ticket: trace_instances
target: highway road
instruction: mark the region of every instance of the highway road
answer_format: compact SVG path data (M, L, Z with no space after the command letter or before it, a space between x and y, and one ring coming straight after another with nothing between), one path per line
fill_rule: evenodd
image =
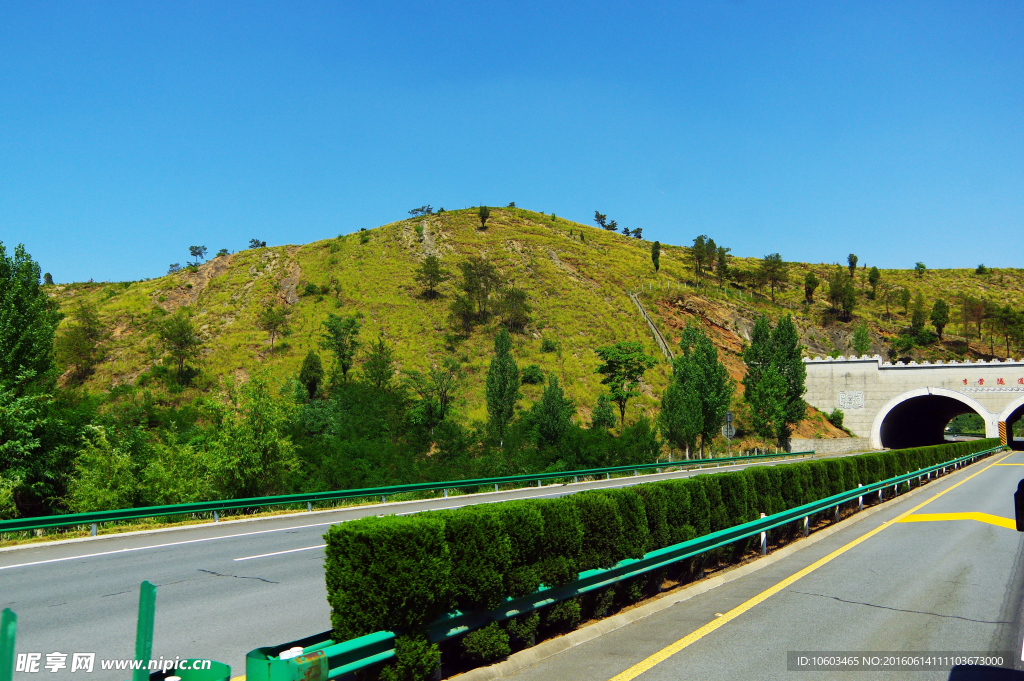
M158 586L153 658L209 658L230 664L235 676L244 673L244 653L257 647L287 642L330 629L323 569L322 536L331 524L368 515L415 512L528 497L559 496L590 488L616 487L697 473L672 473L512 490L493 493L388 504L170 529L142 534L117 535L0 550L0 608L9 607L19 615L17 652L52 653L95 652L98 660L133 657L139 584L146 579ZM713 472L741 469L746 466L723 466ZM108 678L97 670L89 678ZM126 675L108 672L114 680Z
M976 677L937 671L789 671L789 651L840 653L983 652L1005 651L1020 670L1024 629L1024 536L1013 530L1013 493L1024 474L1024 452L992 457L923 487L920 492L888 502L877 512L770 565L511 674L510 679L528 681L557 678L561 681L679 681L689 679L901 679L1024 678L1024 672L987 672Z

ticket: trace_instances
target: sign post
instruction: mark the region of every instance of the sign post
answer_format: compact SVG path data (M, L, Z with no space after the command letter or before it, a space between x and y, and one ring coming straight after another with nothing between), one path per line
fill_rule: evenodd
M728 456L731 456L731 440L735 435L735 428L732 424L733 420L733 414L731 411L727 411L724 418L725 424L722 428L722 434L727 439L728 445Z

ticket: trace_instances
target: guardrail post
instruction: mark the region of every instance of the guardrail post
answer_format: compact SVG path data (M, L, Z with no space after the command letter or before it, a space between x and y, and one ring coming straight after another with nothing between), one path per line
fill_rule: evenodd
M541 488L542 486L542 480L540 479L538 479L538 488Z
M637 477L638 475L638 470L636 469L634 469L634 477Z
M578 476L574 476L574 483L578 483Z
M840 505L837 504L835 508L834 515L834 522L838 522L839 518Z
M858 499L858 511L863 511L863 496L859 496ZM863 485L858 483L858 487L862 487Z
M96 523L92 523L91 526L91 530L90 535L94 537L97 536L98 530L98 524Z
M610 480L610 473L607 473L606 471L606 480Z
M446 487L443 491L443 496L446 500L448 497L448 490Z
M803 532L805 538L809 535L809 517L805 516L803 519Z
M14 668L15 654L15 644L17 620L16 614L10 608L5 608L0 615L0 681L12 681Z
M761 555L767 555L767 542L766 538L767 534L766 532L761 532L760 539L760 549ZM763 519L765 517L765 513L761 512L759 516Z
M153 635L155 612L155 606L156 586L147 581L143 581L140 588L140 595L136 637L135 660L143 662L142 668L133 671L132 681L148 681L149 677L148 664L152 654Z
M307 512L312 512L312 506L311 502L307 502Z
M883 489L879 489L878 493L879 499L879 503L882 503L883 499L883 497L884 487Z
M213 521L215 522L219 522L219 515L218 511L214 511L213 514Z
M382 504L386 504L386 496L382 495L381 498L381 502Z
M496 482L494 485L494 491L497 492L498 492L498 485Z

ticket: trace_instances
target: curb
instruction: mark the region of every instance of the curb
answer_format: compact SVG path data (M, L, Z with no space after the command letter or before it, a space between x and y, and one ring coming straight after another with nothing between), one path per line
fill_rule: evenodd
M569 649L575 647L728 583L769 566L836 533L856 524L883 510L891 508L891 502L903 500L930 488L930 484L915 489L895 498L868 508L826 528L791 543L766 556L725 571L721 574L701 580L672 593L657 597L653 601L628 611L596 622L511 655L505 660L496 664L471 670L448 678L463 681L487 681L503 678ZM980 464L987 463L985 459L948 473L945 477L949 479Z

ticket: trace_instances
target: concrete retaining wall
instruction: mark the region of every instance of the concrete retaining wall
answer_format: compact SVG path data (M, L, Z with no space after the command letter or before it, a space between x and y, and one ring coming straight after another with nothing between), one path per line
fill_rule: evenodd
M814 450L817 454L830 454L868 451L872 450L870 437L853 437L849 438L791 438L790 443L790 452Z

